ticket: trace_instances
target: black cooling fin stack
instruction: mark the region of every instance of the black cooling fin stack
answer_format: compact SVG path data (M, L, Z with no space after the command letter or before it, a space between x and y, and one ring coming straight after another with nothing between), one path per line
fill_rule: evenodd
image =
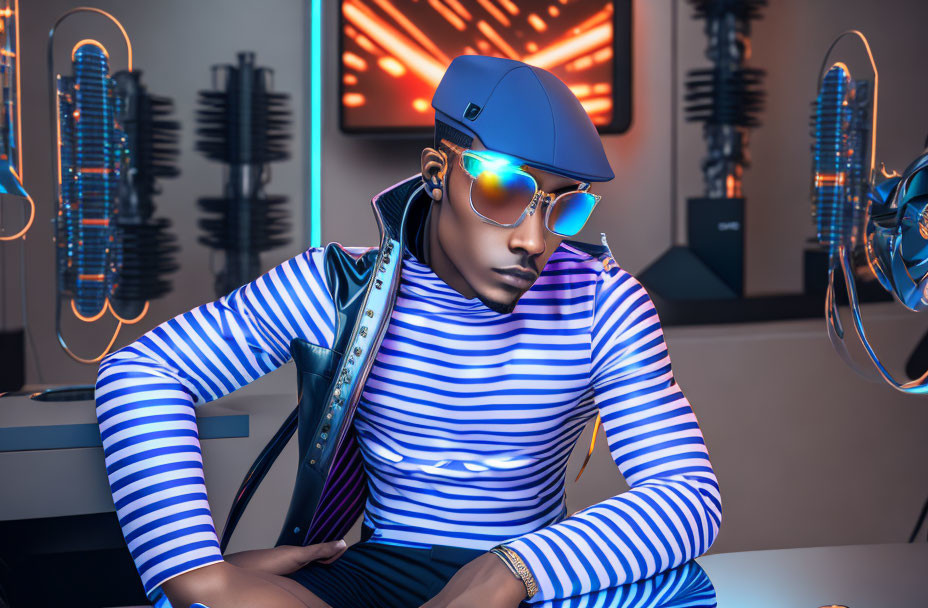
M224 86L214 85L214 90L201 91L199 97L197 149L207 157L227 165L225 191L222 197L199 198L198 206L210 216L200 220L199 225L206 233L198 241L211 248L225 252L226 266L216 279L216 294L221 296L258 277L261 272L259 253L287 244L289 240L285 235L291 226L287 223L286 196L266 195L263 188L269 177L269 163L289 159L288 147L290 122L289 95L269 90L271 70L255 67L255 53L238 53L238 65L214 66L214 76L224 76Z
M750 48L750 21L760 18L762 8L767 4L767 0L689 0L695 9L695 17L706 21L705 31L708 39L707 56L713 64L710 68L689 71L685 94L687 121L704 123L704 134L708 148L708 156L702 165L707 198L740 197L742 169L750 164L747 148L748 129L759 126L758 114L763 110L764 94L762 87L764 70L745 67L744 63Z
M143 312L145 302L162 296L172 289L166 276L179 268L174 258L178 248L175 237L169 233L170 221L165 218L154 218L153 196L160 193L155 180L179 176L177 165L180 123L167 119L174 111L171 99L150 95L140 80L141 73L121 71L115 74L117 105L117 123L124 137L124 145L129 152L123 159L119 185L119 205L115 218L116 233L114 262L117 279L110 302L123 319L135 318Z

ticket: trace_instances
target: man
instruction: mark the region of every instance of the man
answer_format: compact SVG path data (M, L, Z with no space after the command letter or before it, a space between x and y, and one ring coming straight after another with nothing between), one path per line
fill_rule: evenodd
M162 589L177 607L197 601L215 608L238 606L354 607L373 606L516 608L521 602L565 597L639 580L705 553L718 533L722 513L718 487L695 416L674 379L655 309L641 285L608 255L591 255L590 246L567 239L581 230L598 200L591 183L614 178L593 124L566 85L546 71L506 59L464 55L453 60L433 98L436 115L435 146L422 151L421 173L374 197L374 207L405 192L401 279L384 337L367 376L352 421L367 478L363 541L348 548L337 542L245 552L222 559L205 496L193 406L225 395L288 361L287 345L296 337L331 349L337 318L322 266L322 248L312 248L228 295L168 321L102 361L97 383L97 410L117 514L148 593ZM599 412L613 457L632 489L567 517L564 492L565 463L583 428Z

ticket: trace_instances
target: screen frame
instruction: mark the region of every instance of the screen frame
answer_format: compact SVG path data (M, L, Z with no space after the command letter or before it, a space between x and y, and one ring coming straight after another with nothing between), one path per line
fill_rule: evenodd
M630 128L632 119L632 28L632 0L612 0L614 8L613 19L613 83L628 83L623 87L612 86L613 111L611 123L595 126L600 134L622 134ZM345 92L343 55L344 49L346 19L341 7L346 0L337 0L339 13L338 23L337 75L338 92L337 97L339 130L345 135L374 137L391 136L397 138L420 138L431 137L434 130L432 126L418 127L364 127L350 126L346 124L345 107L342 101ZM626 27L619 27L624 23Z

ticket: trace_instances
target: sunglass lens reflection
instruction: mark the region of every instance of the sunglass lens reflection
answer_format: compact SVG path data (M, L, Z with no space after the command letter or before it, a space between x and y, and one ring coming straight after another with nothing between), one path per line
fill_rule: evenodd
M486 169L479 174L471 192L473 204L478 213L501 224L511 224L516 222L532 199L535 193L535 184L531 177L520 173L510 171Z
M566 236L574 236L581 230L589 218L596 202L593 194L586 192L573 192L562 195L558 198L552 208L548 220L549 229L558 234Z

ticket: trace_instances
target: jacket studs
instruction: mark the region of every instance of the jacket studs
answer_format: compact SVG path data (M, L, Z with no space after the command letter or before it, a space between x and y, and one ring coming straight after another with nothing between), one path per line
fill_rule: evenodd
M336 388L335 390L334 388L333 394L335 397L339 397L340 396L341 390L340 388Z
M321 449L322 446L320 442L319 444L318 441L315 446L317 448Z
M374 315L374 311L371 309L367 309L365 314L369 317L373 317Z
M362 337L366 337L368 332L368 328L365 326L363 326L360 328L360 332L359 332Z
M375 288L377 289L381 289L382 287L382 280L380 279L375 279Z
M353 352L356 356L360 356L362 354L362 350L360 347L356 347Z

